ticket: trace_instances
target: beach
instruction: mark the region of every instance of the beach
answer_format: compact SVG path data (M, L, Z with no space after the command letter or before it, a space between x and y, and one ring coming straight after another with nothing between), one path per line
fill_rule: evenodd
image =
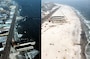
M81 24L80 19L73 9L69 6L65 5L60 5L59 9L51 15L51 17L54 16L64 16L64 21L60 20L62 21L58 23L55 22L54 24L51 20L51 22L47 21L43 22L41 28L42 26L41 32L42 36L41 34L41 40L42 38L41 43L41 54L42 54L41 58L44 59L85 59L84 49L83 50L82 52L82 45L83 47L84 48L83 44L84 42L83 40L81 43L82 38L81 36L82 32L82 28ZM51 18L46 19L48 20Z

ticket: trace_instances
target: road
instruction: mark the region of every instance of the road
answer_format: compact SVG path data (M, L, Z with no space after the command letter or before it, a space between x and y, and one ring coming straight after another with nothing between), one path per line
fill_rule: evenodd
M16 17L17 12L17 8L16 8L14 16L12 20L11 26L9 32L9 34L7 38L6 44L2 57L2 59L9 59L9 55L11 47L11 44L14 33L14 29Z

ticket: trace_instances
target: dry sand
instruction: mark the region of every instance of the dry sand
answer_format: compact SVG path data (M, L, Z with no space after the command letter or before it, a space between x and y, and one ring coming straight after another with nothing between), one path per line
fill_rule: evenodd
M62 13L65 17L66 18L66 22L65 23L61 23L57 24L59 23L55 23L49 22L47 21L42 24L42 28L41 32L42 30L41 35L42 33L41 37L42 41L41 39L41 51L42 49L41 54L42 54L41 59L82 59L81 56L81 48L80 41L81 37L80 35L82 30L81 27L80 19L79 18L71 7L64 5L63 5L52 15L56 15L57 16L58 14L62 14L58 12L62 12Z

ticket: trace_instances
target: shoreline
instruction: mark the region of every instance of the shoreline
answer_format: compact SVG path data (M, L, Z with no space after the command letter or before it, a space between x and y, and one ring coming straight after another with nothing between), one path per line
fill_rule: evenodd
M77 49L78 48L78 49L81 49L81 57L79 56L76 57L77 58L78 57L78 59L86 59L86 57L85 57L85 46L86 46L86 43L85 43L86 42L85 39L86 39L86 37L84 37L84 41L82 37L86 34L83 32L83 30L81 30L82 29L81 20L80 20L81 18L80 19L76 12L75 12L75 10L72 9L72 7L65 5L63 7L65 7L66 9L65 11L63 11L64 10L64 8L63 9L61 12L63 11L64 13L63 14L65 14L64 16L68 17L66 19L70 19L70 20L67 20L67 22L69 21L69 23L71 24L70 26L71 26L72 29L76 32L76 30L79 30L79 32L81 31L81 34L79 33L80 37L78 38L79 40L76 40L76 43L75 43L76 45L74 46L72 45L72 42L71 43L70 46L72 46L72 49L69 50L72 50L73 48L76 48ZM58 38L59 36L57 36L63 34L64 33L58 32L58 35L57 34L54 34L52 35L49 33L50 32L52 31L52 32L55 32L61 30L61 29L57 30L55 29L55 30L53 30L54 28L58 26L58 28L57 28L58 29L59 27L64 28L63 30L65 29L65 27L63 27L63 25L65 26L69 26L69 25L67 25L67 23L65 23L61 25L60 23L59 25L58 24L56 25L56 24L54 24L55 25L55 27L51 27L46 30L45 32L43 32L44 27L42 28L42 32L41 33L42 33L42 49L43 51L42 52L43 55L42 55L42 59L43 59L47 57L47 59L53 58L52 57L50 57L52 55L48 56L48 57L44 55L45 54L45 52L48 52L46 53L47 55L48 53L51 54L51 52L47 51L48 49L47 49L47 46L51 47L49 45L46 44L45 46L45 41L49 43L48 41L50 41L50 40L52 41L51 39L53 39L54 38L55 39L54 37L53 38L51 38L53 35L56 36L57 40L54 40L55 42L53 42L53 44L50 45L55 45L55 44L59 44L60 46L62 46L62 44L57 42L57 40L60 41L61 41L60 38ZM71 13L73 17L73 18L69 16L68 15L70 15L70 14L68 14L66 11L67 11L67 9L71 8L70 10L72 11L70 11L68 10L69 13ZM47 21L46 24L47 24L46 27L47 27L48 23L50 27L52 24L49 23ZM65 44L65 42L63 41L63 44L69 48L68 46ZM74 28L72 27L74 25L77 29L76 29L75 31ZM54 49L52 50L53 51L53 53L56 53L54 52L55 50L57 50L57 49ZM77 27L78 26L78 23L81 28L80 30L79 27ZM70 40L72 41L71 39L68 39L68 37L66 39L70 41ZM76 22L75 19L79 19ZM80 54L80 51L78 50L79 53L77 55ZM81 44L79 46L76 46L76 45ZM51 35L51 37L46 37ZM55 47L59 49L60 47ZM45 24L42 24L43 27ZM73 36L72 38L76 39ZM70 34L71 36L70 37L72 36L72 34ZM62 37L64 40L65 38L63 38L63 36ZM75 34L74 35L76 35L77 38L77 35ZM69 58L69 59L72 59L72 58ZM70 30L73 31L70 29L68 28ZM72 18L73 20L71 20ZM61 33L61 34L59 34L59 33ZM65 33L64 35L66 35ZM49 38L49 40L47 40ZM44 45L45 47L43 47ZM58 56L60 58L60 56ZM75 39L74 42L75 42ZM74 53L74 52L71 52ZM75 18L75 17L77 17ZM73 24L73 23L75 23ZM77 24L75 25L75 24ZM67 32L69 32L67 31ZM81 42L79 43L79 42ZM80 46L82 46L80 47ZM46 48L44 49L44 48ZM73 56L74 57L74 55ZM66 6L66 7L65 6ZM71 9L72 9L72 10ZM66 14L65 13L66 13ZM67 14L67 15L66 14ZM74 17L75 16L75 17ZM78 22L79 21L79 22ZM45 22L44 22L45 23ZM65 24L66 24L66 25ZM59 26L60 25L60 26ZM56 31L55 31L56 30ZM78 33L78 32L77 33ZM68 35L69 35L69 34ZM61 37L61 36L60 36ZM56 42L56 43L55 42ZM84 43L84 44L83 43ZM46 45L47 45L47 46ZM76 46L76 47L75 46ZM50 49L49 49L50 50ZM54 51L53 51L54 50ZM64 52L64 51L63 51ZM53 55L53 54L52 54ZM54 58L54 57L53 57ZM57 59L57 58L56 58Z

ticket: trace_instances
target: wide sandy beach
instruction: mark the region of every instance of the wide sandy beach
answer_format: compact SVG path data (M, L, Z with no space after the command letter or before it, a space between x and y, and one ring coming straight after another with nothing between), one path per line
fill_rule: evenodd
M57 16L59 14L60 16L60 14L65 16L65 22L58 23L54 23L46 21L43 23L42 22L42 27L41 32L42 30L41 35L41 40L42 38L41 43L41 51L42 49L41 54L42 54L41 59L83 59L85 58L82 58L81 45L80 41L81 39L81 34L82 30L81 26L80 19L76 14L72 8L66 5L61 5L61 7L51 16Z

